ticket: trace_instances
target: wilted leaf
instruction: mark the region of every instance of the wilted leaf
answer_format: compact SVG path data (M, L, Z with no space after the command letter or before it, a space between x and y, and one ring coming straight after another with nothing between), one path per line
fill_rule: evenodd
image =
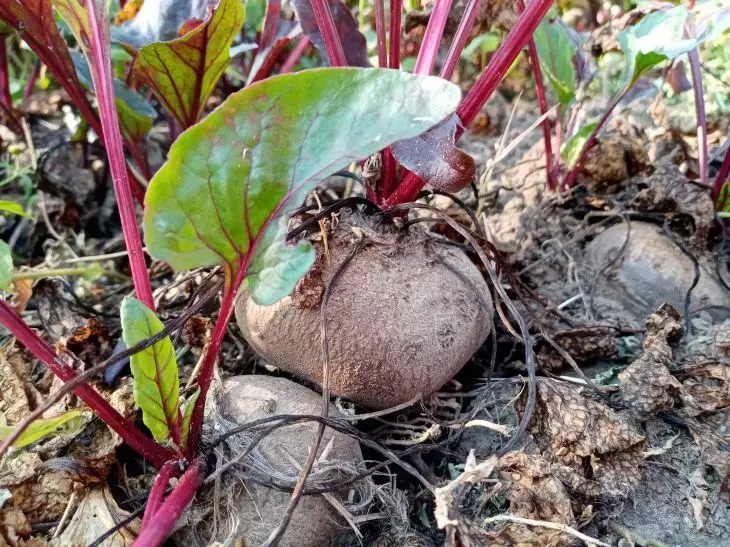
M198 121L203 112L208 98L214 89L229 62L229 49L233 40L240 30L244 20L244 7L240 0L221 0L219 5L208 19L189 33L180 38L167 42L149 44L141 49L133 66L134 75L141 83L150 87L158 99L175 118L182 128L187 128Z
M114 41L129 45L138 50L154 42L163 42L173 40L179 36L178 31L185 21L193 18L200 19L205 19L210 5L215 3L210 0L148 0L142 4L136 17L121 27L113 28L111 32L111 37Z
M13 214L21 216L28 216L20 204L12 201L0 200L0 211L4 211Z
M180 440L182 448L186 446L188 437L190 430L190 426L194 407L200 394L200 390L199 388L189 396L190 397L181 404L182 419L181 432L181 438Z
M564 26L559 21L550 22L546 17L537 28L533 36L540 61L540 65L550 84L560 105L567 106L573 101L577 87L576 80L576 72L574 61L576 50Z
M4 241L0 240L0 290L7 291L12 291L12 282L11 284L13 268L12 252L8 244Z
M476 164L473 157L455 146L456 131L460 124L459 116L453 115L430 130L410 139L398 141L391 146L391 151L398 162L430 184L433 188L447 192L454 193L467 186L476 179Z
M348 66L357 67L367 67L371 66L368 58L366 37L358 30L358 24L347 5L340 0L328 0L337 31L340 38ZM292 0L297 19L301 25L303 33L307 35L318 50L325 61L329 63L324 41L319 29L311 4L311 0Z
M132 373L134 380L134 398L143 413L143 420L152 433L155 439L159 441L166 439L170 432L175 432L175 427L178 417L179 379L174 349L168 335L153 345L133 355L130 360ZM138 300L129 297L124 299L121 308L121 317L124 343L130 348L162 331L164 326L154 313Z
M157 113L150 103L141 95L128 87L120 79L113 78L116 106L122 130L127 138L136 142L140 141L151 128ZM72 51L72 57L79 79L87 89L93 92L94 88L91 74L87 60L82 54Z
M74 546L89 545L129 516L127 512L120 509L107 486L99 486L88 491L79 504L66 528L53 542L53 546ZM140 519L136 519L127 525L120 528L102 544L108 547L128 547L133 544L140 527Z
M621 396L635 414L641 419L649 418L658 412L671 409L674 405L674 398L679 396L682 386L670 373L667 367L671 362L673 355L672 346L682 335L681 317L670 305L664 305L646 320L646 333L642 346L642 353L618 376Z
M14 447L21 448L26 446L51 435L71 435L81 430L85 426L88 421L88 414L82 410L72 410L56 417L36 420L32 422L13 444ZM15 426L0 426L0 440L5 440L15 431Z
M381 69L338 68L313 70L279 76L259 82L231 96L203 121L182 134L170 149L169 159L152 180L148 189L145 216L146 240L150 254L179 270L222 263L230 280L252 276L247 285L257 303L270 304L289 294L314 260L315 253L307 241L294 246L284 245L288 213L301 203L306 194L333 172L372 154L396 140L416 136L454 111L460 95L457 87L438 78L417 76ZM278 280L263 279L263 270L271 268ZM384 95L394 99L383 102Z
M564 143L561 149L561 158L565 161L567 166L571 168L574 167L580 157L582 151L597 124L594 122L584 126Z
M560 383L546 380L538 382L538 402L535 412L533 434L545 457L551 461L563 463L578 472L586 472L585 465L590 466L591 477L601 485L604 490L618 494L625 494L639 482L641 475L638 466L644 439L627 421L604 404L591 399L577 392L577 388Z

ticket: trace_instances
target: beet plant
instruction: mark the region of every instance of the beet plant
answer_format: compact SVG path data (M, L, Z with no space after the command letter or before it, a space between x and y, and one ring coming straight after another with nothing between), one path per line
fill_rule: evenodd
M491 295L482 275L463 251L426 232L404 230L398 220L427 184L436 191L454 192L472 183L476 174L475 161L455 145L491 95L549 10L552 0L532 0L464 99L449 81L471 30L479 2L470 0L438 76L433 75L451 1L436 2L413 73L400 72L401 1L392 1L387 33L383 0L376 0L379 68L354 68L366 63L351 14L337 1L294 2L303 31L333 67L266 78L275 64L280 6L270 1L249 82L205 117L206 104L230 59L229 48L245 17L238 0L223 0L207 17L193 22L191 30L167 42L127 44L135 56L130 79L152 91L182 131L171 147L166 164L153 176L145 195L144 227L147 253L179 270L219 265L225 277L219 312L193 391L182 398L170 330L157 319L131 195L135 185L125 165L124 146L134 155L137 134L126 121L142 109L126 99L111 74L109 29L102 1L56 0L55 5L72 30L86 58L73 60L53 21L51 3L37 0L0 3L0 18L17 28L62 85L106 146L137 296L123 301L121 312L123 335L131 361L135 399L151 437L120 415L87 381L110 363L103 363L81 376L74 370L72 356L58 355L4 303L0 306L0 321L127 443L160 471L147 502L138 545L160 545L208 474L202 425L221 345L234 309L245 337L269 361L305 379L321 382L325 400L332 391L369 407L383 408L434 392L466 363L493 328ZM308 221L295 214L314 187L355 162L377 167L366 181L367 207L378 213L341 210L362 200L338 203ZM320 325L329 315L329 366L323 366L319 353ZM2 451L19 442L31 419L6 437ZM650 63L641 55L630 78L634 81ZM95 92L99 114L90 106L84 85ZM474 242L472 233L460 226L453 227L467 240ZM488 261L482 248L475 246L485 265ZM327 219L318 234L310 228ZM171 478L181 477L168 495ZM528 356L528 370L534 375L534 364Z
M616 39L624 58L624 69L618 84L618 90L598 120L578 126L582 101L591 78L590 61L578 36L574 31L569 31L561 21L545 19L534 34L534 47L530 51L539 103L543 114L547 113L543 76L548 83L558 107L558 113L553 124L553 138L549 118L543 121L545 148L547 186L551 189L568 189L576 183L583 164L614 111L627 97L638 81L662 63L687 55L692 72L692 81L695 92L698 144L698 169L701 182L707 183L708 156L704 101L699 66L698 48L703 44L714 39L730 26L727 8L715 1L697 3L693 10L683 6L664 5L643 17L638 23L619 32Z

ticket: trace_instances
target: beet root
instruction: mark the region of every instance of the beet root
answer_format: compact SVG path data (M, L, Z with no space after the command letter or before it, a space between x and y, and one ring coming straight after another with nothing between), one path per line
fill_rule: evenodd
M595 292L597 297L606 297L615 301L639 323L666 302L683 314L685 298L694 280L694 266L692 261L657 225L635 221L630 224L629 238L626 242L626 224L615 225L598 235L586 248L586 255L594 270L600 271ZM717 307L730 308L730 292L723 287L715 274L714 267L699 256L700 276L697 284L692 291L690 310ZM725 313L715 314L724 317ZM625 241L626 245L621 253Z
M342 220L327 239L327 247L317 241L318 260L312 271L300 283L293 295L272 306L259 306L244 294L235 307L238 323L246 339L269 363L300 378L321 384L323 365L320 338L321 299L324 288L361 237L363 242L333 286L327 307L330 386L333 393L369 408L387 408L406 402L417 395L428 396L455 375L483 343L493 327L493 304L485 280L463 251L416 228L407 234L392 227L376 226L366 218Z
M318 424L312 420L275 429L264 436L242 464L251 480L239 476L236 468L224 475L218 490L211 487L199 493L187 516L187 523L176 532L175 540L178 545L228 544L261 545L279 524L291 497L290 492L259 484L259 480L286 483L290 488L294 485L316 437ZM206 423L212 423L216 435L240 425L280 415L319 415L321 410L321 396L306 388L289 380L265 375L246 375L226 379L220 388L216 388L214 409L206 413ZM313 547L347 544L345 536L352 531L343 518L323 496L304 494L279 545L286 547ZM319 460L306 485L320 487L345 480L363 470L363 459L357 439L327 427L318 451ZM225 442L224 459L230 459L245 451L253 435L239 437L235 435ZM342 497L335 491L334 496L346 506L347 487ZM332 405L329 416L335 418L340 415ZM218 505L218 512L212 510L213 504Z

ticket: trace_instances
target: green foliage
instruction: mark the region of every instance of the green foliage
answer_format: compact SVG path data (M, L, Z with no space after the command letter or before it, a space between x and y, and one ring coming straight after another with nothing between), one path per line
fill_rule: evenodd
M116 106L119 117L121 129L126 137L137 143L149 132L157 115L156 111L152 106L142 95L126 86L124 82L114 78L113 80ZM72 50L71 54L78 78L86 88L93 92L93 85L91 73L86 58L78 52Z
M561 157L569 168L571 168L575 166L588 139L597 126L597 122L590 123L582 127L564 143L561 149Z
M222 263L230 283L246 278L245 285L259 304L270 304L289 294L314 261L314 251L306 241L294 246L285 245L288 215L316 185L333 173L397 141L421 134L454 110L461 94L456 86L438 78L419 76L383 69L336 68L307 71L270 78L233 94L203 121L182 134L170 149L169 159L152 180L148 189L145 216L146 241L150 254L180 270Z
M492 32L488 32L477 36L462 50L460 58L468 62L472 62L474 54L478 53L481 67L486 65L486 58L488 54L496 51L501 43L501 37L496 33Z
M12 274L13 270L12 251L8 244L4 241L0 239L0 291L12 291Z
M89 420L89 413L83 410L71 410L59 416L45 419L40 419L33 421L11 446L18 448L22 448L51 435L71 435L80 432ZM15 426L2 425L0 428L0 440L5 440L14 432Z
M188 438L190 431L190 426L194 407L200 394L200 389L198 388L188 399L181 403L182 420L181 431L181 437L180 441L182 447L186 447Z
M143 414L143 420L157 441L165 440L174 428L178 418L179 381L178 370L173 345L168 335L151 346L133 355L130 360L132 373L134 380L134 398ZM124 298L121 308L121 320L123 331L123 339L127 347L130 348L162 331L164 326L154 313L136 298Z
M246 23L247 27L251 28L258 32L260 32L262 28L262 24L265 16L267 0L245 0L246 18Z
M21 216L28 216L24 210L22 205L16 202L5 200L0 200L0 210L5 212Z
M636 25L626 28L617 35L617 40L625 57L626 64L622 78L622 87L627 88L652 68L658 64L681 53L686 53L690 48L673 49L683 42L684 25L689 12L683 5L667 10L657 11L646 16Z
M183 128L189 127L197 122L203 113L206 102L227 67L229 60L229 50L232 42L239 32L244 22L244 6L240 0L221 0L213 15L200 25L182 37L168 42L160 42L149 44L141 49L133 66L134 75L141 83L150 87L158 99Z
M541 67L561 107L567 107L574 99L577 85L576 80L576 72L574 62L575 48L564 26L559 22L550 22L546 17L537 28L533 36L540 60Z

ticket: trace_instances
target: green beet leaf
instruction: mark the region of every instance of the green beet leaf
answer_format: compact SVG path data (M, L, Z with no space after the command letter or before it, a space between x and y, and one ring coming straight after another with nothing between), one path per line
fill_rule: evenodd
M654 67L665 60L672 59L696 47L696 41L684 38L684 28L689 12L685 6L677 6L673 8L657 11L646 16L637 24L622 31L617 35L617 40L626 58L626 65L622 79L622 87L627 88Z
M306 241L294 246L285 244L288 216L314 187L331 174L402 139L411 138L432 127L455 109L461 96L458 87L439 78L414 75L383 69L331 68L282 75L259 82L232 95L200 123L183 133L170 149L169 158L150 183L146 197L145 232L148 250L154 257L169 262L176 270L219 264L225 268L229 287L245 279L245 286L259 304L270 304L289 294L314 261L314 251Z
M180 442L182 447L186 447L188 438L190 431L190 426L194 407L200 394L200 390L199 388L194 392L192 393L188 399L181 403L182 421Z
M576 53L575 48L564 26L558 22L549 22L546 17L537 28L533 36L538 53L541 67L560 105L564 107L570 104L575 97L576 85L576 72L573 60Z
M586 125L581 128L563 144L560 155L570 169L575 166L580 156L583 149L591 135L597 125L597 121Z
M240 30L244 21L244 8L241 0L222 0L214 12L205 22L180 38L167 42L160 42L149 44L141 49L133 66L134 76L142 83L149 86L159 100L176 120L183 129L196 123L204 110L206 102L229 63L229 49L233 40Z
M12 291L12 276L13 270L12 251L8 244L4 241L0 239L0 291Z
M51 435L72 435L80 432L87 423L91 417L87 411L81 410L71 410L59 416L45 419L37 419L31 423L12 445L17 448L22 448ZM0 428L0 440L5 440L14 432L15 426L2 425Z
M114 77L113 81L116 105L119 117L121 129L126 137L135 142L139 142L151 129L157 114L152 106L142 95L126 86L123 82ZM86 88L93 92L94 88L88 63L85 57L77 51L71 52L74 65L79 79Z
M16 202L5 200L0 200L0 211L2 211L21 216L28 216L24 209L22 205Z
M174 349L168 335L151 346L133 355L130 360L132 373L134 380L134 398L143 414L143 420L157 441L165 440L171 432L175 433L175 427L178 417L179 382L178 371ZM127 347L130 348L162 331L164 326L154 313L136 298L124 298L121 308L121 320L123 331L123 339Z

